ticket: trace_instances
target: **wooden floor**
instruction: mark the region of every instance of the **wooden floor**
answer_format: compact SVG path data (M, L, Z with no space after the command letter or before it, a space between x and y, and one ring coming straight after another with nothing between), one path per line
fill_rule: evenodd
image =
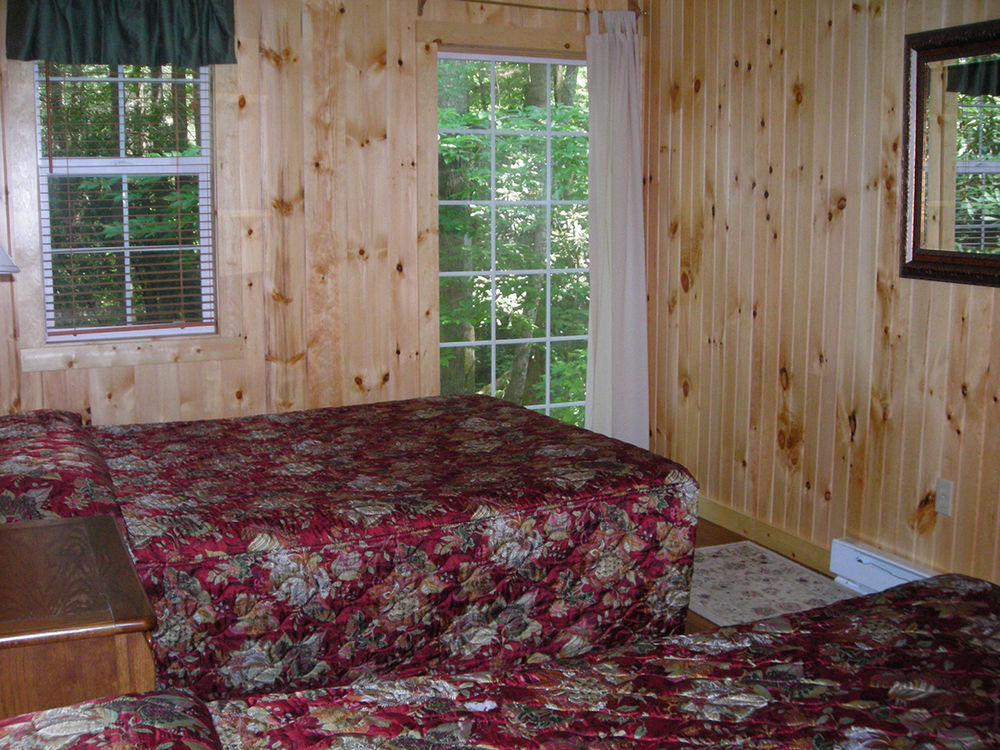
M746 538L723 527L699 518L695 544L696 548L711 546L747 540ZM714 624L702 617L689 611L685 626L685 633L695 633L716 629Z

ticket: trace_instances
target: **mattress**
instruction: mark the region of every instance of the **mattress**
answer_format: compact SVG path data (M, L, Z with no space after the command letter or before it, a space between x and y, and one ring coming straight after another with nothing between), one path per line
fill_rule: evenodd
M108 467L138 571L159 620L152 640L160 686L192 688L203 699L343 683L366 673L495 670L517 663L573 656L629 638L674 632L686 613L696 518L696 484L685 469L666 459L499 400L480 396L450 396L234 419L90 428L90 434Z

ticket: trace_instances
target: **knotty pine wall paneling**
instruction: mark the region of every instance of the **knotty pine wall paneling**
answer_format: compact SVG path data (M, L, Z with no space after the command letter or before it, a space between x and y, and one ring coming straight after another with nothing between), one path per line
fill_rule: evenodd
M420 18L416 0L236 0L237 64L214 69L219 335L172 339L54 345L45 343L41 312L41 281L32 64L0 60L2 183L6 186L4 239L24 270L12 280L0 280L0 409L6 412L46 407L71 409L100 424L206 418L403 398L438 392L436 92L437 48L522 51L581 56L588 23L585 14L486 5L455 0L429 0ZM589 0L590 8L622 10L627 0ZM551 0L554 5L576 9L588 8L588 0Z
M1000 461L1000 377L990 363L1000 356L998 291L991 288L898 278L903 37L906 33L1000 17L1000 3L991 0L925 1L760 0L704 3L681 0L654 4L647 22L647 229L650 277L651 387L654 449L688 465L702 484L703 513L819 567L827 564L830 539L847 534L934 567L1000 580ZM955 512L951 518L935 514L933 493L937 476L954 480Z

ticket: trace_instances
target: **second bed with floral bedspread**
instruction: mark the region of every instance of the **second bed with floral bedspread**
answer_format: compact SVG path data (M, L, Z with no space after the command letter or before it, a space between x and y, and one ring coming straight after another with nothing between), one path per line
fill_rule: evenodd
M681 626L687 605L696 513L696 484L682 467L652 454L492 398L456 396L224 420L92 428L91 433L110 470L139 573L159 617L153 645L160 685L191 688L204 699L350 681L363 672L500 669L513 663L579 654L632 637L670 632Z
M361 677L350 686L211 702L206 706L190 694L176 691L104 699L0 722L0 750L92 750L114 746L213 750L300 750L304 748L359 748L443 750L447 748L582 748L741 748L797 750L804 748L1000 748L1000 586L959 576L943 576L823 608L701 634L637 642L563 661L518 666L502 674Z

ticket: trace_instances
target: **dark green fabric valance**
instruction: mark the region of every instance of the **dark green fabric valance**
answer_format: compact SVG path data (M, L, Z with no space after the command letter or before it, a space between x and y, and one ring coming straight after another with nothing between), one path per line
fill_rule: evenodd
M947 69L947 91L960 93L973 96L992 95L1000 95L1000 59L983 61L963 64L949 65Z
M7 0L6 46L8 59L29 60L44 60L57 63L85 64L174 65L192 68L210 64L235 63L234 0Z

